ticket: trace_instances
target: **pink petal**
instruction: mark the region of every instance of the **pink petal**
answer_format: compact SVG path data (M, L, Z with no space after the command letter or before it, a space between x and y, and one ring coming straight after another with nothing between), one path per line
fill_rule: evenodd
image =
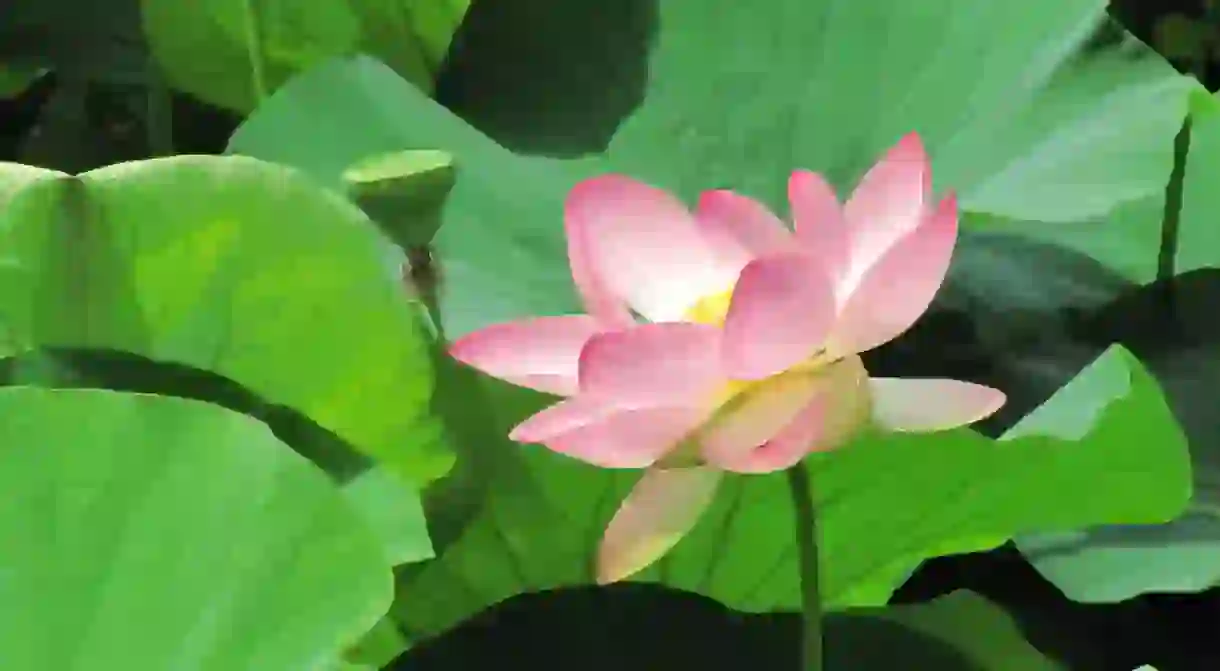
M893 431L918 432L933 432L970 424L992 415L1002 407L1006 400L1004 392L985 386L951 379L920 379L872 378L870 382L874 406L873 413L875 421L882 426Z
M836 351L857 353L867 351L901 335L927 310L945 278L957 237L957 211L955 198L950 194L927 218L923 224L892 247L866 271L840 311L838 323L831 338Z
M801 413L823 389L823 383L816 374L792 373L775 378L744 392L720 409L701 431L699 437L704 458L710 464L741 464L749 454L773 439Z
M820 174L802 170L793 172L789 180L788 189L790 208L797 240L807 251L817 256L836 280L848 271L850 261L851 237L842 208L833 189Z
M594 318L584 315L574 316L544 317L493 325L466 335L451 345L449 352L452 357L487 374L524 387L559 395L570 395L576 393L579 355L584 344L602 328Z
M696 209L696 219L708 239L726 264L734 265L739 269L754 258L794 249L793 240L782 221L762 204L748 197L726 190L715 190L702 193Z
M565 220L575 278L587 300L596 301L599 311L610 311L608 295L620 297L651 321L680 321L685 310L701 297L726 290L731 286L737 269L725 264L699 230L693 217L679 200L661 190L623 176L607 175L583 181L571 190L565 206Z
M620 402L647 404L705 398L712 394L723 381L719 360L721 336L721 329L710 325L682 322L641 324L630 329L602 333L590 339L581 352L579 364L580 393L592 396L611 397Z
M603 272L594 265L595 261L590 257L588 237L596 232L578 225L571 216L565 216L565 227L570 268L574 283L588 313L609 326L621 328L634 324L635 320L623 299L613 293L603 280Z
M694 527L705 510L712 502L722 474L709 466L672 469L649 469L625 499L607 527L598 551L596 573L597 583L604 584L620 581L647 567L669 551Z
M765 473L785 469L799 463L809 452L831 450L840 446L869 419L869 397L868 376L857 356L829 366L822 372L812 397L791 421L768 441L753 450L705 450L704 456L713 465L727 471L741 473Z
M789 424L768 441L752 450L704 453L709 463L726 471L748 474L773 472L791 467L802 460L817 444L821 431L821 425L827 412L828 400L824 395L817 395Z
M836 308L833 283L816 257L802 253L771 256L753 261L743 269L733 294L725 322L723 351L725 372L729 377L744 380L760 379L780 372L811 356L821 347L834 324Z
M578 396L557 403L528 418L510 432L510 440L526 443L540 443L555 452L604 468L640 468L649 466L675 447L707 418L707 410L694 407L647 407L613 406L593 398Z
M895 243L921 223L930 193L930 163L918 134L912 133L905 136L892 148L865 174L844 207L844 215L851 232L852 241L852 273L859 274L870 266Z

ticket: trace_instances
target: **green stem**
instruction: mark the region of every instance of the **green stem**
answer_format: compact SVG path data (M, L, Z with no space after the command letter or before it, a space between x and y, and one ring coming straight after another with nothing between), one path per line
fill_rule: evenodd
M1168 281L1176 275L1175 262L1179 244L1180 211L1182 203L1184 174L1191 144L1192 114L1188 107L1184 121L1175 139L1173 165L1165 193L1161 237L1158 259L1157 280ZM1208 0L1204 5L1203 21L1208 32L1209 39L1204 42L1191 60L1191 73L1201 83L1204 79L1213 48L1213 40L1220 23L1220 17L1214 0ZM1175 297L1172 284L1166 283L1166 289L1170 307L1174 307L1173 301Z
M258 0L246 0L245 7L245 23L247 54L251 71L251 82L256 104L261 104L266 98L268 93L263 58L264 50L261 17L259 11Z
M1179 237L1180 213L1182 202L1184 173L1191 140L1192 120L1188 112L1175 139L1173 164L1165 192L1162 221L1161 238L1158 253L1158 262L1157 279L1168 280L1176 275L1175 263Z
M820 576L818 545L818 528L812 497L811 480L804 464L800 463L787 470L788 479L795 515L795 530L798 554L803 616L802 641L802 671L823 671L822 613L819 584Z

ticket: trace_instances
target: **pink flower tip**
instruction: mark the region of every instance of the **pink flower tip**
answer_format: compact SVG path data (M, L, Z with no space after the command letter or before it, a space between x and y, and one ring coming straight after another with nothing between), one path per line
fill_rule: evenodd
M895 154L905 157L918 160L926 159L927 151L920 135L916 130L903 135L894 147Z

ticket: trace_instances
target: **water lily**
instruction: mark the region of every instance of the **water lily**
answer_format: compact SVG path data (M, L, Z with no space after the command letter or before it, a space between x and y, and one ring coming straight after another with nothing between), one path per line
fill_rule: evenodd
M703 193L693 212L671 194L621 175L602 176L579 183L566 199L565 223L571 272L588 314L544 317L488 327L458 340L450 351L455 358L511 383L566 397L517 425L509 436L602 467L647 469L609 524L598 555L598 581L618 581L655 561L689 531L712 500L723 473L767 473L796 465L810 452L838 448L867 423L890 431L935 431L967 424L996 412L1006 398L996 389L957 380L869 377L859 355L902 334L925 312L943 282L957 236L958 215L955 197L932 198L929 162L918 135L903 137L863 178L844 204L820 175L805 170L792 173L788 186L792 229L760 203L724 189Z

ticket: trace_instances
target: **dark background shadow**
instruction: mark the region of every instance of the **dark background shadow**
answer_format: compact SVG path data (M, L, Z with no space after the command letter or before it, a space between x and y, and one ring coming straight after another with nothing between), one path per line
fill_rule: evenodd
M456 36L437 83L435 98L498 142L515 151L566 158L603 151L623 119L641 103L648 77L648 51L657 27L657 0L507 0L474 2ZM489 98L513 101L492 106L476 104Z
M485 610L442 637L423 643L385 668L395 671L444 671L490 667L492 650L499 654L502 663L520 668L619 671L626 669L698 669L703 671L780 670L799 668L800 617L792 614L741 615L701 595L649 585L622 584L603 588L583 587L519 596ZM939 639L863 612L859 614L830 616L825 625L825 653L828 669L860 671L987 671ZM545 629L555 633L549 639L538 636Z

